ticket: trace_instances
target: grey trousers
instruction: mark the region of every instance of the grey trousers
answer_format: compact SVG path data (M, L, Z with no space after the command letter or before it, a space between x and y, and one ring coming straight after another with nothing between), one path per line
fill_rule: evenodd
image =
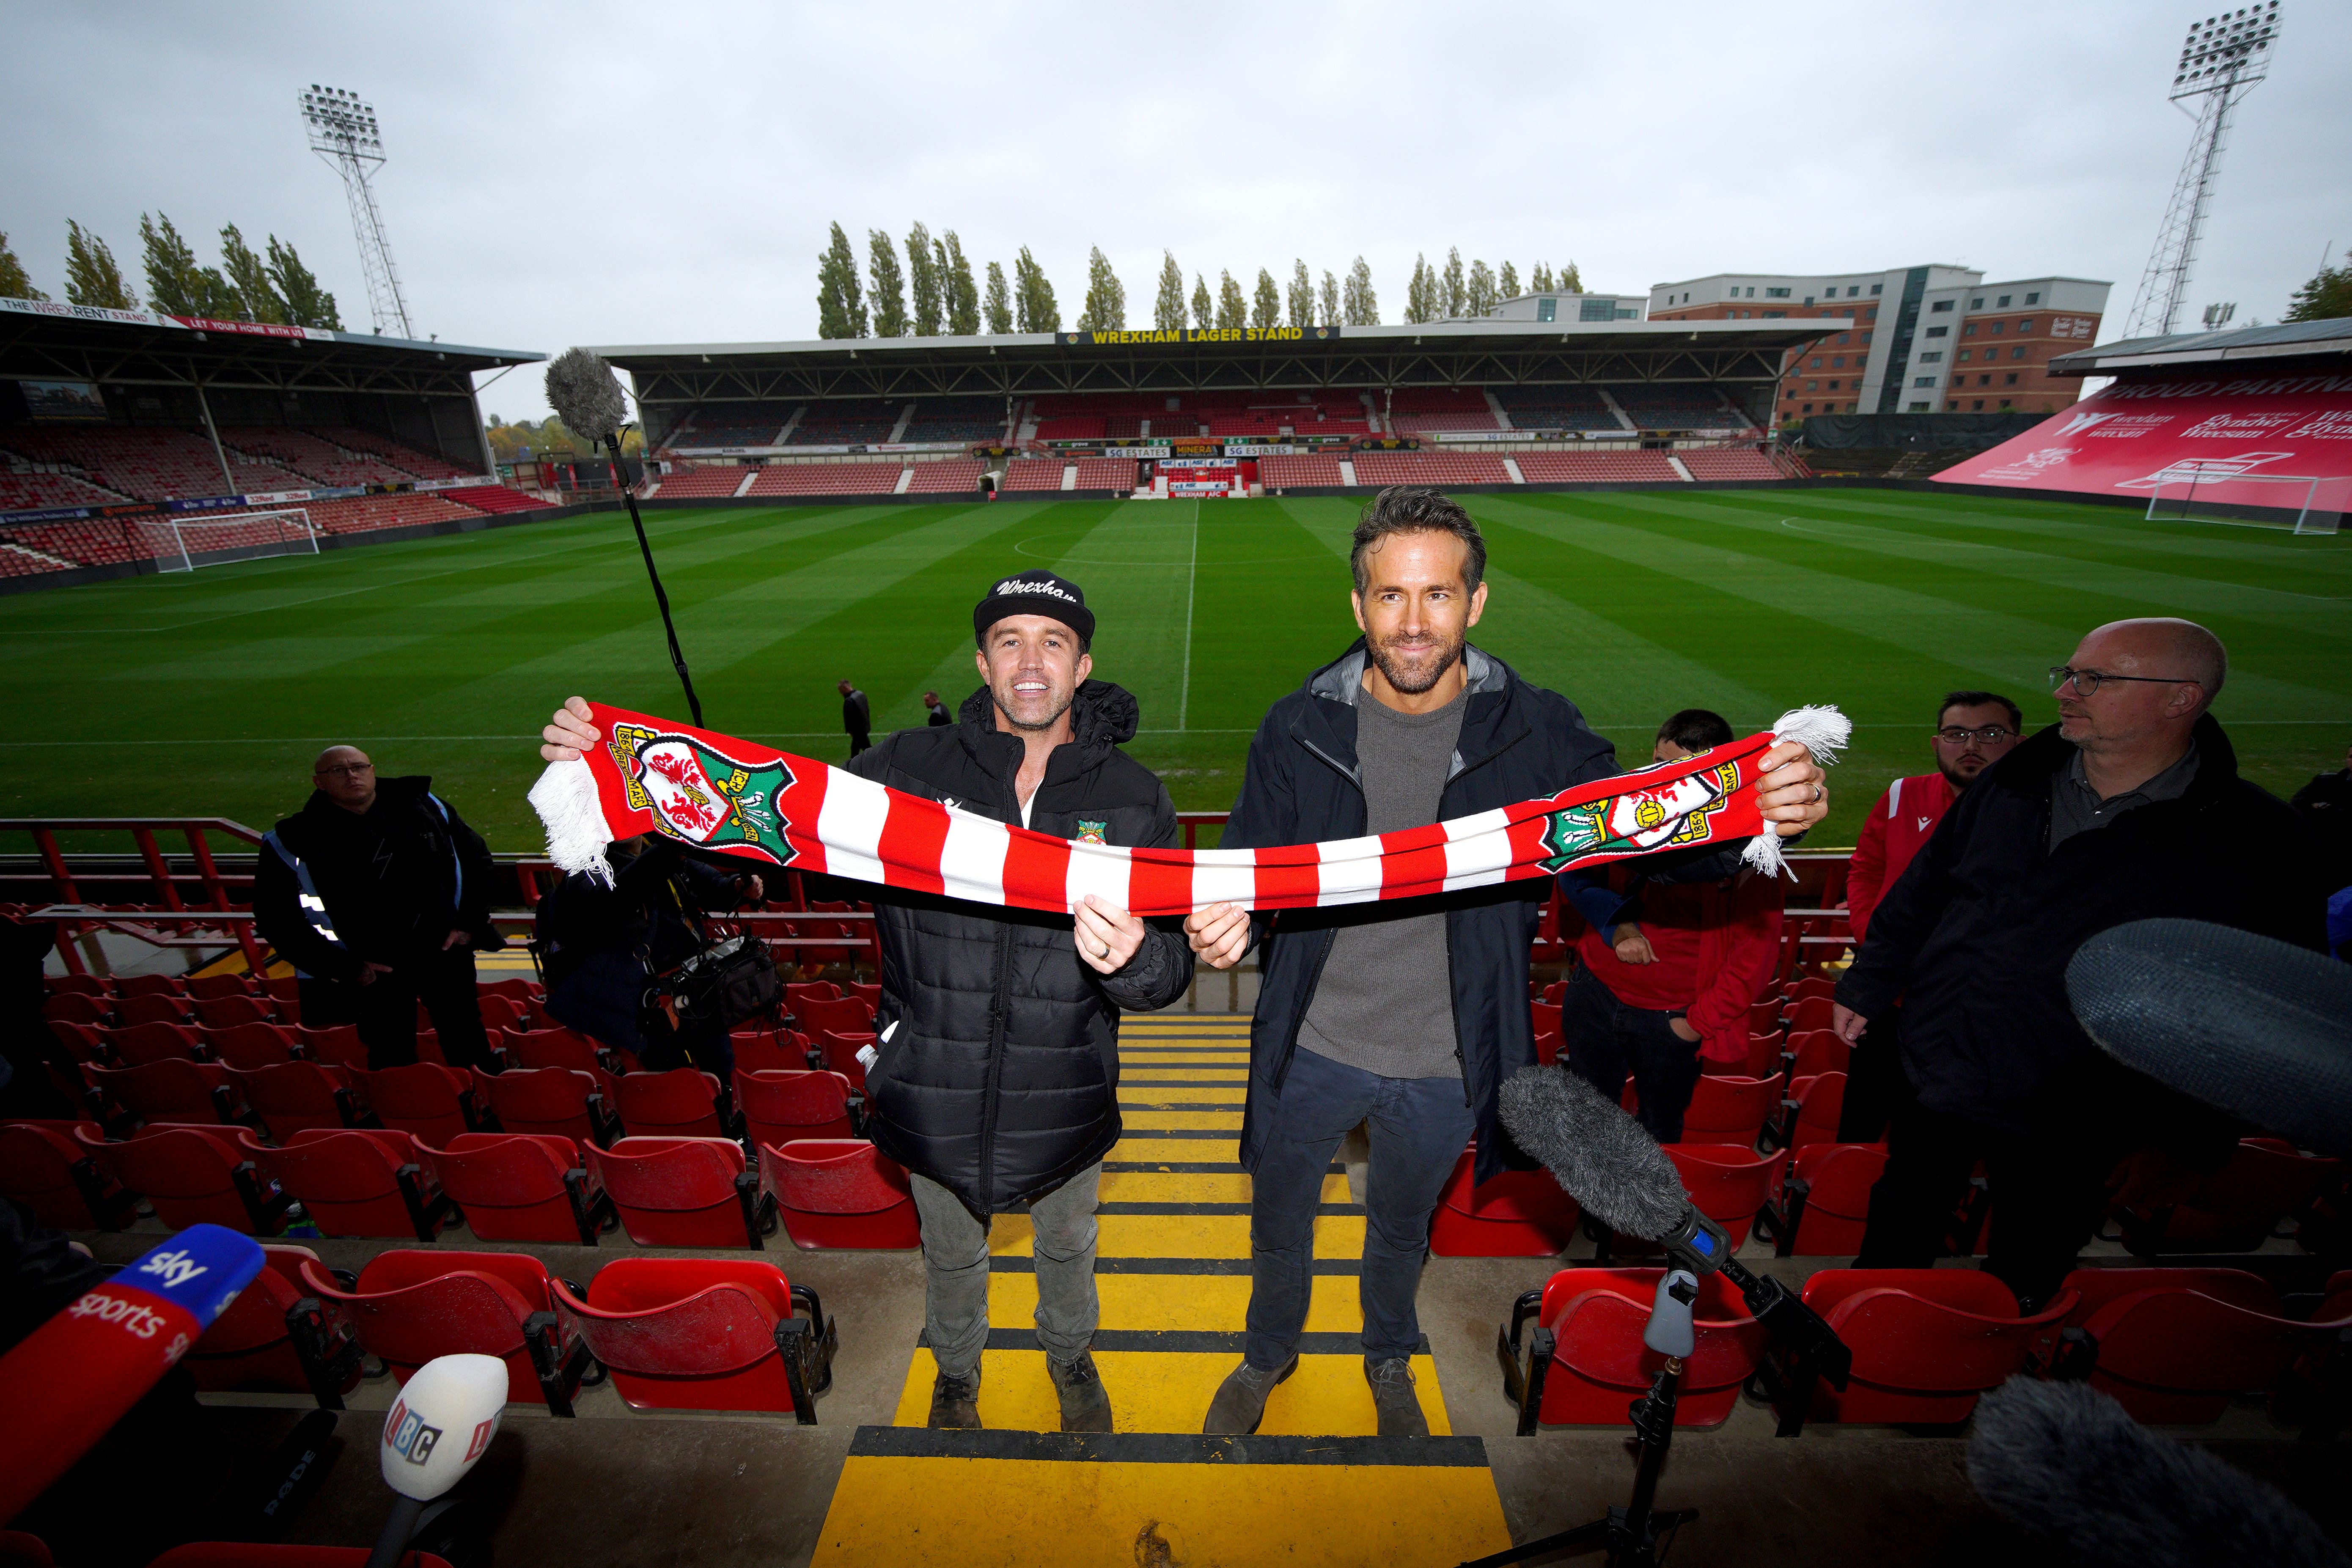
M989 1229L950 1190L915 1172L908 1174L919 1217L926 1268L926 1336L940 1373L961 1377L976 1372L988 1335ZM1031 1207L1037 1300L1034 1325L1040 1345L1054 1362L1068 1363L1087 1350L1100 1316L1094 1276L1097 1228L1095 1216L1102 1166L1097 1163Z

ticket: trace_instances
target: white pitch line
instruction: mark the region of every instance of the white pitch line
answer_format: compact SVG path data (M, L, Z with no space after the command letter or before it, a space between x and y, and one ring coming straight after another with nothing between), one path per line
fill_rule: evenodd
M1197 560L1202 500L1196 496L1192 543L1191 559L1188 568L1187 607L1180 702L1178 732L1184 732L1188 727L1189 686L1194 596L1197 578Z

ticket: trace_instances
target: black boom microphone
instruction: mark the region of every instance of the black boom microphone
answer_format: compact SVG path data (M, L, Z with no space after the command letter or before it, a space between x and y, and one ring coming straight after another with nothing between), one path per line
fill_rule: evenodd
M2231 928L2179 919L2152 919L2116 927L2082 943L2065 972L2069 999L2084 1030L2106 1054L2151 1078L2304 1146L2335 1156L2352 1155L2352 965L2279 941Z
M609 365L592 351L575 346L551 362L544 380L548 399L567 430L604 445L612 465L615 484L624 496L665 628L670 658L683 687L696 728L704 728L702 712L677 637L667 595L660 581L632 489L628 483L619 435L626 415L622 391Z

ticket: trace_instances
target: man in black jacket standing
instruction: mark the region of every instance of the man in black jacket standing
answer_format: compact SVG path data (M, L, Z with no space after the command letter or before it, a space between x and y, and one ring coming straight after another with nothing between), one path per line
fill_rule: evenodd
M837 689L842 698L845 730L849 739L850 755L853 759L869 748L871 724L869 701L866 694L845 679L837 683Z
M253 909L258 931L301 975L301 1012L306 1025L357 1024L373 1070L416 1061L416 1006L421 1000L432 1018L443 1056L455 1067L491 1065L478 1003L474 952L503 949L487 908L494 867L486 845L421 775L379 779L367 754L353 746L334 746L320 753L314 766L314 792L301 812L278 823L257 857Z
M2238 773L2233 749L2208 710L2227 677L2226 651L2208 630L2186 620L2144 619L2116 622L2093 631L2052 675L2061 721L2022 742L1966 792L1877 906L1856 960L1836 990L1835 1025L1849 1040L1901 994L1899 1047L1909 1090L1893 1110L1887 1168L1874 1192L1859 1267L1927 1267L1943 1252L1944 1227L1979 1159L1986 1163L1992 1202L1990 1271L2007 1282L2028 1311L2050 1299L2110 1203L2136 1209L2179 1202L2230 1154L2236 1132L2224 1118L2105 1057L2074 1021L2064 988L2065 967L2083 941L2113 925L2171 916L2233 926L2318 948L2323 905L2294 812Z
M1496 1097L1502 1079L1535 1060L1528 994L1528 953L1549 884L1539 880L1494 884L1422 899L1252 916L1234 905L1210 905L1184 923L1195 952L1223 969L1260 943L1262 973L1240 1159L1252 1172L1253 1288L1244 1362L1216 1391L1203 1429L1216 1435L1255 1431L1272 1387L1294 1371L1309 1296L1313 1220L1323 1174L1341 1137L1369 1117L1371 1145L1360 1281L1365 1364L1382 1436L1427 1435L1408 1365L1420 1336L1413 1305L1431 1215L1459 1155L1475 1135L1479 1180L1503 1168ZM1612 751L1564 697L1536 688L1464 638L1485 606L1485 544L1473 520L1451 500L1425 489L1388 489L1373 500L1354 534L1355 614L1365 637L1270 710L1250 745L1245 781L1221 840L1225 847L1259 847L1390 832L1493 809L1618 773ZM1769 758L1778 771L1759 802L1785 837L1826 814L1821 771L1793 742ZM1741 845L1645 858L1659 879L1721 879L1737 869Z

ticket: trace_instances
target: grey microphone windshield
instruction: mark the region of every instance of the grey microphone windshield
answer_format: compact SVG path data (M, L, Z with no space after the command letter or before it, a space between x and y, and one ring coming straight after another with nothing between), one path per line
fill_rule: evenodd
M1618 1106L1603 1099L1585 1080L1563 1068L1534 1066L1512 1075L1499 1089L1499 1116L1521 1152L1541 1163L1580 1204L1617 1232L1653 1240L1665 1237L1690 1213L1691 1204L1675 1166L1651 1134Z
M609 365L590 350L574 346L550 363L544 380L547 398L567 430L599 445L618 431L626 416L622 391Z
M2109 1055L2156 1079L2306 1147L2336 1155L2352 1154L2352 965L2268 937L2203 922L2163 918L2132 922L2098 934L2084 943L2067 967L2068 997L2085 1031Z
M2347 1568L2347 1559L2291 1500L2203 1449L2147 1432L2111 1398L2082 1383L2040 1381L2019 1374L1979 1402L1966 1460L1969 1479L1985 1502L2011 1521L2057 1541L2074 1562L2126 1568L2199 1568L2224 1563L2263 1563L2282 1568Z

